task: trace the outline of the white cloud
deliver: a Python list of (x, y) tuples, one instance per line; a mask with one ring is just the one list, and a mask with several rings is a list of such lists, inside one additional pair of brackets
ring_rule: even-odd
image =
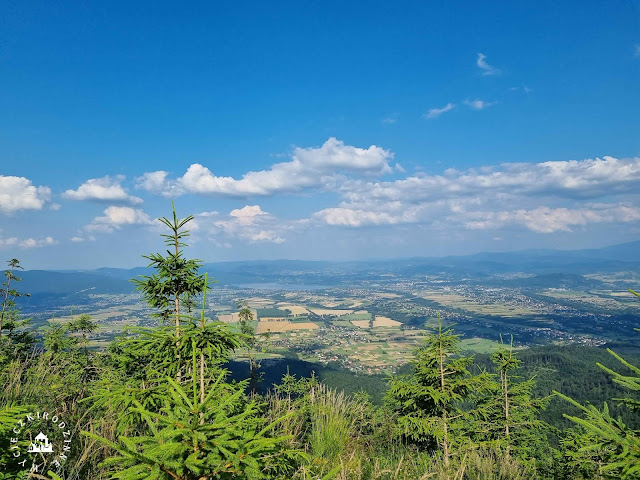
[[(608, 157), (575, 161), (505, 164), (461, 171), (450, 169), (439, 175), (411, 176), (397, 181), (379, 182), (356, 180), (343, 182), (340, 190), (343, 200), (338, 206), (321, 210), (311, 215), (313, 222), (335, 226), (354, 227), (414, 224), (429, 226), (438, 231), (459, 232), (461, 227), (470, 230), (499, 230), (506, 227), (520, 226), (537, 233), (569, 232), (595, 225), (640, 223), (640, 208), (633, 199), (640, 193), (640, 158), (617, 159)], [(597, 199), (602, 203), (592, 203)]]
[(396, 201), (386, 202), (366, 201), (355, 204), (344, 202), (338, 207), (323, 209), (313, 214), (311, 219), (333, 226), (359, 227), (366, 226), (394, 225), (401, 224), (418, 223), (433, 214), (437, 210), (441, 210), (443, 206), (440, 201), (433, 204), (409, 205)]
[(521, 90), (526, 94), (532, 93), (533, 89), (525, 85), (520, 86), (512, 87), (509, 89), (512, 91), (519, 91)]
[(101, 232), (110, 233), (121, 228), (123, 225), (149, 225), (154, 224), (152, 220), (143, 210), (130, 207), (120, 206), (109, 206), (104, 211), (104, 216), (100, 216), (93, 219), (92, 223), (85, 227), (85, 230), (92, 232)]
[(78, 187), (78, 190), (67, 190), (62, 195), (64, 198), (72, 200), (88, 200), (110, 202), (124, 202), (132, 204), (138, 204), (142, 203), (142, 199), (128, 194), (121, 184), (126, 177), (120, 175), (113, 177), (107, 176), (96, 179), (90, 179)]
[(254, 242), (270, 242), (278, 244), (285, 242), (284, 238), (280, 237), (275, 231), (261, 230), (256, 233), (249, 233), (248, 235), (250, 239)]
[(85, 238), (83, 237), (75, 236), (70, 239), (70, 241), (76, 243), (80, 243), (85, 241)]
[(549, 234), (562, 231), (571, 232), (574, 227), (583, 227), (589, 224), (598, 223), (616, 223), (620, 222), (627, 223), (640, 221), (640, 208), (624, 205), (606, 204), (592, 206), (588, 208), (552, 208), (543, 206), (530, 210), (522, 209), (511, 211), (485, 212), (471, 212), (466, 215), (469, 219), (464, 225), (470, 229), (496, 229), (509, 224), (521, 224), (533, 232)]
[(51, 191), (49, 187), (41, 186), (35, 187), (30, 180), (24, 177), (8, 176), (0, 175), (0, 211), (6, 214), (10, 214), (22, 210), (40, 210), (51, 200)]
[(163, 196), (167, 198), (175, 197), (179, 196), (183, 193), (176, 183), (168, 178), (168, 172), (164, 171), (155, 171), (153, 172), (146, 172), (141, 176), (136, 178), (136, 188), (143, 189)]
[(251, 206), (247, 205), (240, 209), (235, 209), (230, 212), (229, 215), (240, 219), (251, 219), (256, 216), (261, 215), (268, 215), (268, 213), (264, 212), (259, 205), (253, 205)]
[(402, 219), (393, 216), (387, 212), (371, 211), (349, 208), (339, 207), (337, 208), (328, 208), (315, 213), (314, 217), (323, 221), (328, 225), (356, 227), (371, 225), (388, 225), (400, 223)]
[(389, 162), (393, 157), (392, 153), (374, 145), (364, 148), (350, 146), (332, 137), (327, 140), (320, 148), (295, 148), (291, 156), (291, 161), (273, 164), (269, 170), (247, 172), (239, 179), (215, 175), (210, 169), (200, 164), (192, 164), (183, 176), (174, 181), (168, 180), (166, 172), (162, 171), (146, 173), (138, 179), (138, 186), (145, 189), (168, 196), (186, 193), (235, 197), (254, 196), (266, 196), (281, 193), (299, 192), (304, 190), (333, 188), (341, 175), (345, 173), (361, 176), (380, 175), (393, 172)]
[(500, 70), (490, 65), (486, 61), (487, 56), (481, 53), (478, 53), (476, 64), (482, 71), (482, 75), (486, 76), (497, 75), (501, 73)]
[(19, 247), (24, 249), (39, 248), (54, 245), (58, 243), (52, 236), (48, 236), (39, 239), (31, 238), (20, 239), (15, 237), (4, 238), (0, 237), (0, 247)]
[(547, 195), (568, 198), (593, 198), (620, 193), (640, 191), (640, 157), (622, 159), (607, 156), (600, 158), (577, 161), (560, 161), (537, 163), (508, 163), (497, 166), (490, 166), (462, 171), (450, 169), (439, 175), (428, 175), (414, 176), (390, 182), (376, 182), (350, 181), (343, 183), (340, 190), (347, 201), (360, 202), (366, 199), (374, 199), (378, 201), (400, 201), (412, 203), (447, 198), (460, 198), (472, 195), (483, 195), (494, 196), (501, 195), (520, 196)]
[(471, 109), (476, 110), (482, 110), (496, 104), (496, 102), (488, 102), (478, 99), (474, 99), (476, 100), (466, 100), (465, 99), (464, 104), (470, 107)]
[(17, 237), (1, 238), (0, 236), (0, 247), (8, 246), (12, 246), (16, 245), (20, 242), (18, 238)]
[(447, 103), (444, 107), (440, 108), (432, 108), (425, 114), (423, 116), (428, 119), (436, 118), (444, 113), (445, 113), (455, 108), (455, 105), (451, 103)]
[(277, 244), (286, 241), (282, 233), (292, 229), (295, 222), (289, 222), (278, 219), (269, 213), (262, 210), (259, 205), (247, 205), (242, 208), (230, 211), (228, 215), (223, 215), (216, 212), (204, 212), (195, 216), (199, 226), (199, 231), (207, 234), (209, 239), (214, 245), (227, 248), (231, 240), (238, 240), (250, 243), (259, 243), (264, 242)]
[(636, 44), (635, 46), (634, 53), (636, 57), (640, 57), (640, 44)]
[(46, 238), (40, 239), (29, 238), (21, 241), (19, 244), (22, 248), (41, 248), (41, 247), (53, 245), (59, 243), (55, 239), (48, 235)]
[(388, 116), (381, 119), (381, 123), (385, 125), (391, 125), (397, 123), (398, 119), (398, 115), (397, 114), (393, 114), (393, 115)]
[[(364, 176), (391, 171), (397, 174), (403, 170), (390, 161), (391, 155), (382, 155), (377, 163), (368, 156), (367, 149), (357, 149), (366, 158), (355, 161), (350, 153), (347, 160), (330, 156), (323, 151), (326, 145), (316, 149), (295, 149), (291, 161), (274, 164), (269, 170), (248, 173), (240, 179), (229, 178), (229, 185), (217, 191), (235, 192), (244, 191), (259, 184), (253, 174), (273, 182), (259, 187), (271, 194), (292, 190), (282, 188), (282, 168), (296, 186), (305, 185), (308, 177), (314, 176), (309, 188), (330, 188), (340, 197), (334, 205), (324, 205), (304, 219), (294, 220), (278, 218), (258, 204), (242, 204), (225, 212), (201, 212), (190, 226), (197, 240), (207, 239), (211, 244), (226, 248), (230, 245), (247, 244), (278, 244), (311, 228), (333, 227), (339, 230), (367, 227), (389, 230), (390, 234), (399, 229), (463, 236), (478, 235), (474, 230), (489, 231), (487, 238), (509, 238), (504, 229), (520, 229), (541, 234), (579, 231), (596, 226), (612, 228), (619, 225), (640, 226), (640, 207), (637, 202), (640, 191), (640, 158), (616, 158), (607, 156), (593, 159), (531, 163), (507, 163), (460, 170), (449, 169), (437, 174), (420, 173), (389, 181)], [(110, 232), (129, 224), (151, 224), (151, 220), (141, 209), (112, 206), (77, 235), (81, 239), (95, 231)], [(200, 164), (199, 178), (205, 182), (221, 180)], [(184, 190), (189, 172), (172, 184)], [(155, 177), (156, 185), (167, 185), (167, 175), (163, 173)], [(189, 191), (213, 191), (205, 186), (192, 186)], [(327, 165), (337, 165), (341, 173), (331, 170)], [(333, 145), (340, 153), (345, 145)], [(339, 167), (349, 164), (349, 171)]]

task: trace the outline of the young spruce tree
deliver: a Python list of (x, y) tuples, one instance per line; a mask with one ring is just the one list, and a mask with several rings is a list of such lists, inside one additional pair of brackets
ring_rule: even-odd
[[(165, 217), (157, 219), (171, 230), (171, 234), (162, 234), (168, 247), (166, 256), (159, 253), (142, 256), (152, 261), (148, 266), (156, 269), (157, 273), (150, 276), (142, 276), (138, 279), (131, 280), (136, 284), (136, 289), (142, 292), (147, 303), (160, 311), (154, 315), (166, 321), (174, 316), (176, 337), (180, 338), (181, 312), (181, 302), (190, 304), (193, 298), (209, 288), (205, 276), (197, 272), (202, 264), (201, 260), (184, 258), (181, 248), (188, 245), (182, 240), (189, 236), (189, 231), (183, 228), (195, 218), (191, 215), (183, 219), (178, 218), (172, 201), (172, 220)], [(176, 359), (179, 366), (181, 360), (178, 352)], [(177, 375), (178, 380), (182, 377), (179, 369)]]
[(516, 355), (513, 349), (513, 344), (506, 346), (501, 342), (500, 347), (492, 354), (491, 359), (494, 365), (496, 373), (491, 375), (492, 379), (498, 379), (489, 382), (485, 395), (481, 398), (476, 412), (481, 419), (476, 434), (481, 433), (483, 441), (488, 441), (498, 446), (504, 445), (508, 451), (514, 450), (518, 453), (522, 453), (521, 458), (529, 458), (534, 456), (535, 448), (538, 444), (536, 435), (544, 435), (545, 424), (537, 419), (538, 412), (545, 407), (548, 398), (533, 398), (533, 391), (535, 387), (535, 378), (523, 380), (517, 375), (517, 371), (521, 366), (521, 361)]
[(414, 374), (409, 377), (396, 377), (392, 379), (387, 398), (399, 415), (399, 423), (405, 436), (410, 439), (423, 444), (435, 443), (443, 454), (444, 464), (448, 467), (452, 451), (452, 447), (456, 442), (455, 433), (462, 429), (464, 419), (469, 417), (469, 413), (461, 409), (461, 404), (469, 399), (474, 391), (478, 390), (485, 381), (483, 377), (470, 375), (468, 368), (473, 361), (473, 356), (460, 356), (459, 335), (455, 335), (451, 327), (443, 328), (440, 320), (437, 330), (426, 338), (424, 345), (417, 350), (414, 360)]
[(239, 324), (242, 334), (246, 336), (246, 342), (247, 354), (249, 362), (250, 385), (251, 395), (257, 393), (258, 389), (258, 383), (260, 379), (259, 371), (261, 364), (255, 355), (254, 351), (258, 343), (255, 330), (251, 323), (254, 319), (253, 312), (250, 308), (247, 301), (245, 300), (239, 302), (237, 306), (239, 319)]
[(29, 296), (29, 294), (21, 293), (14, 288), (12, 288), (12, 283), (19, 282), (23, 280), (15, 274), (15, 270), (21, 270), (24, 268), (20, 264), (19, 260), (14, 258), (8, 261), (9, 269), (4, 271), (4, 274), (6, 279), (2, 284), (2, 290), (0, 290), (2, 297), (2, 309), (0, 313), (0, 338), (1, 340), (5, 320), (11, 316), (15, 307), (15, 299), (22, 296)]
[[(257, 479), (272, 478), (278, 473), (288, 472), (302, 453), (285, 447), (286, 437), (274, 434), (274, 428), (285, 416), (268, 421), (262, 417), (262, 407), (257, 398), (245, 399), (246, 382), (232, 384), (225, 382), (226, 373), (218, 364), (228, 359), (229, 353), (242, 345), (244, 336), (232, 333), (222, 322), (206, 322), (205, 314), (207, 278), (197, 275), (198, 262), (182, 259), (182, 251), (169, 252), (169, 257), (150, 256), (161, 273), (138, 282), (150, 303), (176, 316), (176, 334), (168, 327), (133, 329), (135, 335), (119, 342), (114, 350), (125, 364), (125, 383), (114, 386), (111, 381), (104, 383), (91, 398), (93, 409), (108, 412), (116, 411), (123, 420), (116, 425), (115, 435), (108, 430), (104, 436), (91, 431), (83, 431), (85, 435), (110, 447), (118, 454), (108, 457), (103, 464), (111, 470), (112, 477), (127, 480), (141, 479), (172, 480)], [(179, 303), (186, 294), (193, 296), (203, 292), (203, 303), (199, 321), (179, 313)], [(162, 222), (172, 227), (174, 245), (184, 246), (179, 239), (185, 235), (181, 229), (189, 218), (179, 221), (174, 211), (174, 221)], [(181, 367), (184, 373), (181, 380), (179, 374)], [(170, 309), (174, 300), (175, 310)]]
[[(593, 405), (582, 405), (568, 396), (555, 392), (559, 396), (582, 411), (581, 417), (564, 414), (565, 417), (583, 427), (586, 435), (590, 441), (580, 449), (578, 453), (597, 452), (599, 461), (598, 470), (603, 473), (609, 478), (624, 479), (640, 479), (640, 431), (629, 427), (619, 418), (611, 417), (607, 403), (600, 409)], [(636, 397), (616, 398), (615, 401), (630, 408), (634, 412), (640, 412), (640, 401), (638, 397), (640, 393), (640, 368), (630, 363), (608, 348), (607, 351), (627, 369), (629, 373), (623, 374), (606, 367), (600, 363), (596, 364), (611, 376), (613, 381), (630, 391)], [(632, 294), (640, 297), (640, 293), (630, 290)], [(600, 457), (603, 453), (607, 454), (604, 459)]]

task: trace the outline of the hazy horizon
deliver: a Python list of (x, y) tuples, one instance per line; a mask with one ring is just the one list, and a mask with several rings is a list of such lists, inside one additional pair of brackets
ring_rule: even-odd
[(398, 3), (356, 3), (219, 5), (204, 3), (190, 9), (115, 2), (81, 8), (47, 2), (20, 2), (9, 7), (3, 20), (0, 103), (0, 259), (18, 258), (26, 269), (82, 269), (144, 266), (141, 255), (163, 250), (157, 218), (170, 215), (172, 199), (180, 216), (195, 215), (187, 255), (207, 262), (274, 259), (341, 260), (446, 256), (540, 248), (578, 250), (640, 240), (640, 35), (638, 2), (543, 5), (488, 2), (461, 5)]
[[(247, 263), (272, 262), (318, 262), (339, 263), (360, 262), (364, 263), (389, 262), (400, 262), (404, 260), (419, 259), (430, 259), (463, 258), (476, 255), (496, 255), (535, 251), (562, 252), (578, 252), (588, 250), (597, 250), (626, 245), (640, 243), (640, 241), (601, 245), (601, 246), (576, 249), (572, 248), (534, 248), (505, 250), (497, 251), (483, 250), (466, 253), (441, 255), (414, 255), (378, 257), (367, 257), (343, 259), (329, 258), (288, 258), (284, 257), (276, 258), (242, 258), (221, 260), (197, 258), (205, 264), (228, 263)], [(134, 269), (147, 267), (148, 263), (140, 262), (136, 264), (132, 263), (119, 265), (115, 264), (107, 265), (98, 264), (92, 265), (84, 265), (76, 268), (65, 265), (45, 267), (31, 266), (24, 270), (81, 271), (87, 271), (112, 268), (117, 269)], [(188, 258), (194, 258), (188, 246), (186, 252)], [(163, 251), (160, 247), (158, 251)]]

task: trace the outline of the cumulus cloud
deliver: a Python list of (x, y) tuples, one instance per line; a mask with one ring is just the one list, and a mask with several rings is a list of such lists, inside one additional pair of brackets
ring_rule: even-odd
[(426, 113), (423, 116), (428, 119), (436, 118), (445, 113), (455, 108), (455, 105), (451, 103), (447, 103), (444, 107), (438, 108), (432, 108)]
[(497, 75), (501, 73), (501, 71), (487, 63), (486, 60), (487, 56), (482, 53), (478, 53), (476, 64), (482, 71), (482, 75), (487, 76)]
[(110, 202), (120, 202), (134, 204), (138, 204), (142, 203), (142, 199), (128, 194), (121, 184), (126, 177), (120, 175), (113, 177), (107, 176), (96, 179), (90, 179), (81, 185), (75, 190), (67, 190), (61, 195), (65, 198), (71, 200), (86, 200)]
[(109, 206), (104, 211), (104, 216), (95, 217), (91, 223), (85, 227), (85, 230), (91, 232), (101, 232), (110, 233), (121, 228), (125, 225), (149, 225), (153, 224), (152, 219), (142, 210), (124, 206)]
[(50, 236), (45, 236), (47, 237), (37, 239), (35, 238), (29, 238), (21, 239), (14, 237), (4, 238), (0, 237), (0, 247), (17, 247), (25, 249), (38, 248), (54, 245), (58, 243), (54, 238)]
[[(82, 235), (82, 232), (80, 235), (76, 236), (70, 238), (70, 241), (74, 243), (81, 243), (87, 241), (95, 241), (96, 237), (92, 235)], [(84, 230), (87, 230), (86, 226)]]
[(165, 171), (155, 171), (153, 172), (147, 172), (136, 179), (136, 188), (142, 189), (154, 193), (159, 194), (167, 198), (176, 197), (182, 195), (183, 192), (176, 182), (169, 179), (169, 173)]
[(315, 218), (320, 219), (329, 225), (345, 226), (356, 227), (368, 225), (373, 225), (394, 224), (399, 223), (399, 219), (386, 212), (368, 211), (361, 209), (339, 207), (337, 208), (330, 208), (324, 209), (314, 214)]
[(230, 240), (238, 240), (250, 243), (260, 243), (265, 242), (279, 244), (285, 241), (283, 232), (292, 229), (292, 224), (276, 218), (268, 212), (263, 211), (259, 205), (247, 205), (239, 209), (231, 210), (227, 216), (216, 212), (204, 212), (195, 216), (199, 226), (199, 230), (207, 233), (211, 242), (218, 246), (228, 246)]
[(19, 246), (23, 248), (38, 248), (53, 245), (58, 242), (51, 236), (46, 237), (41, 239), (28, 238), (19, 242)]
[(467, 214), (468, 220), (465, 225), (468, 229), (495, 229), (510, 224), (520, 224), (534, 232), (539, 233), (572, 232), (574, 227), (583, 227), (589, 224), (600, 223), (636, 222), (640, 221), (640, 208), (625, 205), (604, 204), (586, 208), (552, 208), (543, 206), (530, 210), (521, 209), (512, 211), (484, 212), (472, 212)]
[(248, 236), (253, 242), (270, 242), (278, 244), (279, 243), (283, 243), (285, 240), (281, 237), (274, 231), (264, 230), (259, 230), (261, 231), (249, 233)]
[(476, 100), (466, 100), (465, 99), (464, 104), (470, 107), (471, 109), (476, 110), (482, 110), (496, 104), (496, 102), (489, 102), (478, 99), (474, 99)]
[(391, 152), (374, 145), (367, 148), (362, 148), (346, 145), (341, 141), (331, 137), (321, 147), (313, 148), (296, 147), (291, 155), (291, 161), (273, 164), (269, 170), (251, 171), (243, 175), (240, 179), (216, 175), (206, 166), (199, 164), (192, 164), (183, 176), (175, 180), (169, 180), (166, 172), (162, 171), (146, 173), (138, 179), (138, 187), (167, 196), (189, 193), (218, 196), (238, 197), (251, 196), (265, 196), (281, 193), (289, 193), (312, 189), (333, 188), (341, 174), (364, 176), (382, 175), (394, 171), (388, 162), (394, 157)]
[(0, 211), (6, 214), (10, 214), (22, 210), (41, 210), (51, 199), (51, 191), (49, 187), (43, 186), (34, 186), (30, 180), (24, 177), (8, 176), (0, 175)]
[(313, 214), (312, 219), (334, 226), (356, 227), (369, 226), (391, 225), (413, 223), (417, 223), (424, 217), (425, 211), (431, 209), (423, 205), (405, 205), (400, 202), (391, 202), (383, 203), (369, 202), (356, 205), (345, 203), (338, 207), (323, 209)]
[(19, 244), (20, 240), (16, 237), (12, 237), (4, 238), (0, 237), (0, 247), (9, 246), (14, 246)]
[(242, 221), (249, 223), (253, 222), (254, 217), (261, 215), (268, 215), (268, 213), (263, 211), (259, 205), (247, 205), (240, 209), (235, 209), (230, 212), (229, 216), (238, 218)]
[[(202, 165), (192, 165), (183, 177), (171, 181), (166, 172), (154, 172), (138, 179), (145, 187), (233, 196), (251, 192), (262, 195), (290, 192), (295, 188), (332, 190), (339, 196), (337, 204), (327, 205), (303, 219), (291, 220), (278, 218), (257, 204), (245, 204), (226, 212), (201, 212), (190, 225), (197, 239), (207, 238), (212, 244), (224, 247), (237, 244), (282, 243), (288, 238), (308, 228), (326, 226), (339, 229), (370, 227), (375, 228), (415, 225), (420, 229), (456, 235), (474, 230), (493, 231), (490, 237), (504, 238), (501, 228), (520, 228), (542, 235), (583, 230), (594, 225), (640, 224), (640, 209), (633, 200), (640, 192), (640, 157), (626, 158), (605, 157), (592, 159), (533, 163), (505, 163), (461, 170), (449, 169), (437, 174), (418, 173), (395, 180), (382, 180), (370, 176), (403, 171), (400, 166), (391, 162), (392, 155), (379, 147), (360, 148), (347, 146), (334, 139), (318, 148), (295, 149), (289, 161), (275, 164), (268, 170), (247, 173), (242, 178), (218, 177)], [(78, 234), (79, 239), (95, 231), (112, 231), (128, 224), (150, 224), (151, 220), (141, 209), (112, 206)]]

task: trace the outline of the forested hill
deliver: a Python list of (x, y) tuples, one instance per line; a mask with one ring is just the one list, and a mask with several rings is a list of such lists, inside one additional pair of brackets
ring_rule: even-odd
[[(625, 395), (625, 389), (614, 381), (597, 363), (630, 374), (630, 370), (620, 366), (619, 362), (604, 348), (572, 345), (560, 346), (552, 345), (521, 350), (517, 354), (523, 365), (514, 374), (524, 379), (535, 378), (534, 397), (545, 397), (559, 391), (583, 403), (589, 402), (597, 405)], [(289, 373), (300, 378), (315, 375), (330, 387), (352, 395), (362, 390), (370, 395), (372, 403), (383, 406), (385, 394), (389, 386), (390, 377), (383, 375), (357, 375), (342, 368), (337, 364), (324, 365), (290, 358), (275, 360), (266, 360), (261, 363), (259, 390), (265, 393), (278, 385), (285, 374)], [(554, 397), (540, 414), (541, 419), (558, 428), (568, 428), (572, 423), (562, 415), (569, 412), (578, 413), (575, 409), (560, 399)], [(611, 403), (611, 409), (615, 416), (621, 416), (631, 425), (640, 429), (640, 419), (627, 408)], [(247, 362), (232, 361), (227, 366), (236, 380), (246, 380), (250, 374)], [(491, 356), (486, 354), (474, 354), (474, 371), (491, 370)], [(618, 350), (633, 364), (640, 365), (640, 350)], [(400, 369), (399, 374), (411, 374), (414, 368), (411, 363)]]
[[(597, 363), (622, 372), (626, 375), (632, 375), (632, 371), (624, 367), (603, 347), (592, 347), (568, 345), (538, 347), (519, 351), (518, 356), (522, 361), (522, 367), (516, 374), (524, 378), (535, 378), (535, 395), (540, 397), (551, 395), (555, 391), (561, 392), (583, 403), (590, 403), (600, 406), (609, 401), (614, 416), (621, 415), (628, 423), (636, 428), (640, 428), (640, 418), (627, 408), (610, 401), (614, 398), (624, 397), (626, 393), (625, 389), (611, 378)], [(540, 415), (542, 419), (559, 428), (567, 428), (572, 424), (563, 416), (566, 412), (576, 415), (578, 411), (559, 398), (553, 398)], [(640, 365), (640, 351), (634, 349), (619, 351), (627, 360), (636, 365)], [(490, 369), (490, 355), (478, 354), (475, 358), (477, 365), (486, 369)]]

